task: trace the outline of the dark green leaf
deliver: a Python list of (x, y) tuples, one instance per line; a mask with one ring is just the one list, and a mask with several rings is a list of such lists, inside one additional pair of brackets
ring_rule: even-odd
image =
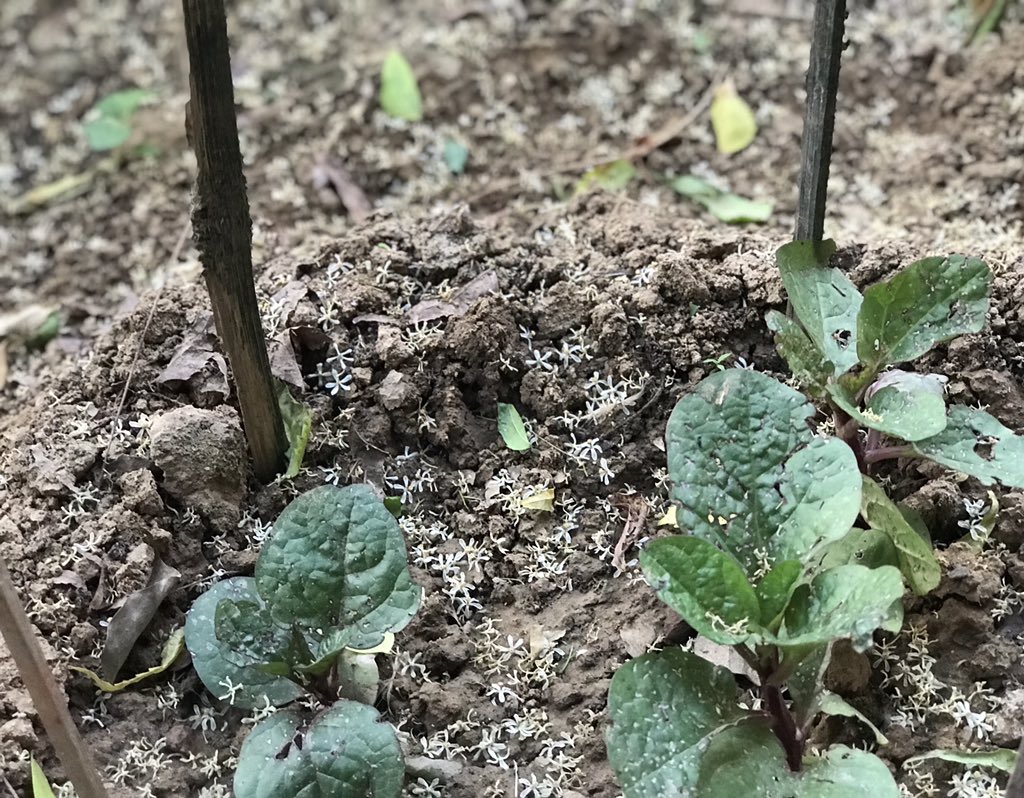
[(861, 712), (841, 697), (829, 691), (823, 691), (819, 697), (818, 703), (821, 712), (827, 715), (855, 718), (870, 728), (874, 735), (876, 743), (880, 746), (888, 745), (888, 741), (876, 725)]
[(469, 151), (467, 147), (458, 141), (449, 138), (445, 140), (443, 150), (443, 158), (450, 171), (456, 175), (460, 175), (464, 172), (469, 156)]
[(515, 451), (527, 451), (530, 447), (530, 441), (523, 420), (514, 406), (510, 404), (498, 403), (498, 431), (507, 447)]
[(626, 798), (662, 798), (669, 795), (685, 795), (697, 782), (700, 761), (707, 738), (724, 727), (745, 717), (746, 713), (738, 707), (735, 679), (729, 671), (715, 666), (694, 654), (676, 648), (633, 659), (618, 670), (612, 680), (609, 696), (611, 724), (607, 737), (609, 759)]
[(764, 577), (755, 589), (761, 608), (761, 616), (763, 625), (770, 629), (786, 607), (800, 577), (802, 573), (802, 564), (797, 560), (785, 560), (776, 564)]
[(315, 675), (321, 675), (332, 667), (353, 638), (353, 629), (333, 629), (328, 632), (320, 642), (317, 648), (315, 657), (312, 662), (296, 669), (300, 672)]
[[(185, 637), (197, 673), (209, 691), (218, 697), (230, 697), (231, 703), (242, 708), (249, 709), (264, 705), (267, 700), (276, 707), (302, 696), (303, 691), (298, 685), (284, 678), (266, 673), (259, 667), (269, 659), (263, 653), (252, 649), (257, 639), (240, 641), (244, 644), (236, 648), (217, 639), (216, 614), (221, 601), (241, 602), (262, 606), (262, 601), (256, 591), (255, 579), (247, 577), (238, 577), (218, 582), (195, 601), (186, 618)], [(231, 689), (240, 686), (236, 692)]]
[(731, 369), (710, 375), (677, 404), (669, 420), (667, 432), (668, 471), (674, 484), (672, 497), (678, 504), (677, 525), (735, 555), (750, 576), (782, 560), (806, 560), (817, 548), (848, 533), (860, 508), (861, 480), (854, 453), (840, 440), (815, 438), (807, 423), (816, 411), (803, 395), (763, 374), (742, 369)]
[(858, 321), (857, 351), (861, 361), (872, 371), (917, 358), (938, 343), (962, 334), (978, 332), (982, 329), (988, 309), (991, 273), (984, 260), (956, 256), (925, 258), (902, 270), (888, 280), (867, 288)]
[(935, 436), (913, 443), (912, 448), (919, 455), (976, 478), (986, 485), (998, 481), (1009, 487), (1024, 488), (1024, 437), (1015, 434), (991, 415), (981, 410), (955, 404), (948, 409), (946, 428)]
[(822, 354), (824, 360), (833, 364), (835, 376), (844, 374), (857, 364), (857, 319), (863, 299), (856, 287), (842, 271), (828, 266), (829, 260), (837, 249), (832, 239), (820, 242), (794, 241), (778, 249), (776, 260), (793, 310), (812, 341)]
[(835, 404), (863, 426), (906, 441), (922, 440), (940, 432), (946, 426), (946, 406), (943, 396), (913, 383), (892, 383), (870, 393), (866, 409), (859, 408), (848, 390), (835, 382), (828, 386), (828, 392)]
[(930, 545), (906, 520), (897, 505), (891, 501), (879, 485), (865, 475), (863, 479), (861, 514), (869, 526), (884, 533), (891, 541), (897, 552), (900, 568), (914, 592), (920, 595), (925, 595), (938, 586), (941, 576), (941, 568)]
[(421, 120), (423, 115), (422, 100), (416, 77), (409, 62), (398, 51), (391, 51), (384, 60), (381, 71), (380, 104), (383, 111), (390, 116), (400, 119), (416, 122)]
[(397, 521), (367, 486), (358, 485), (341, 488), (327, 484), (303, 494), (288, 505), (275, 523), (273, 535), (265, 544), (255, 570), (257, 586), (275, 617), (285, 622), (300, 621), (309, 629), (353, 628), (352, 647), (361, 647), (362, 642), (374, 643), (385, 633), (406, 627), (419, 605), (422, 591), (413, 582), (408, 569), (406, 547)]
[(784, 646), (802, 646), (823, 644), (848, 637), (856, 650), (862, 651), (870, 647), (875, 629), (882, 628), (889, 631), (898, 631), (902, 621), (902, 606), (903, 584), (899, 569), (889, 566), (872, 569), (849, 563), (818, 574), (811, 583), (798, 587), (787, 609), (782, 628), (777, 637), (778, 644)]
[(312, 427), (312, 414), (308, 407), (303, 403), (294, 399), (289, 388), (285, 383), (278, 381), (278, 402), (285, 428), (286, 435), (288, 442), (288, 468), (283, 475), (283, 479), (291, 479), (298, 475), (310, 436)]
[(791, 371), (804, 390), (816, 397), (823, 397), (828, 379), (835, 371), (834, 366), (827, 361), (799, 324), (777, 311), (769, 311), (766, 315), (766, 324), (775, 334), (775, 342), (777, 348), (786, 361)]
[(761, 617), (758, 599), (739, 562), (707, 541), (695, 537), (675, 536), (651, 542), (640, 555), (640, 562), (648, 581), (662, 600), (678, 613), (698, 632), (714, 642), (726, 644), (739, 644), (757, 633)]
[(671, 185), (676, 192), (701, 204), (707, 211), (720, 220), (727, 223), (766, 222), (770, 217), (774, 206), (772, 202), (751, 200), (729, 192), (722, 191), (703, 179), (693, 175), (685, 175), (672, 180)]
[(761, 798), (899, 798), (899, 790), (889, 770), (879, 758), (867, 752), (842, 746), (833, 746), (822, 755), (805, 757), (801, 771), (795, 774), (787, 767), (783, 750), (778, 740), (765, 724), (745, 723), (724, 731), (712, 739), (701, 764), (699, 785), (694, 794), (700, 798), (739, 798), (746, 796)]
[(355, 798), (365, 796), (377, 798), (399, 798), (404, 778), (404, 765), (398, 740), (391, 726), (382, 722), (373, 707), (341, 699), (305, 729), (301, 716), (293, 709), (279, 712), (260, 722), (242, 745), (233, 786), (236, 798)]

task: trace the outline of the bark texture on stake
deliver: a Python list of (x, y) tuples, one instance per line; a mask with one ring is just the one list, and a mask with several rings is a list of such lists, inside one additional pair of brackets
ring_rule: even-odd
[(23, 609), (4, 560), (0, 557), (0, 630), (47, 734), (80, 798), (108, 798), (107, 791), (68, 710), (66, 697), (57, 685), (34, 633), (32, 626)]
[(801, 165), (799, 179), (799, 194), (795, 230), (795, 240), (822, 240), (828, 178), (830, 165), (841, 55), (842, 51), (846, 11), (846, 0), (816, 0), (813, 24), (810, 61), (806, 79), (806, 101), (801, 153)]
[(284, 428), (275, 393), (253, 281), (251, 253), (252, 230), (237, 131), (225, 12), (223, 0), (182, 0), (190, 67), (190, 100), (187, 116), (190, 141), (198, 162), (198, 173), (192, 203), (193, 238), (199, 251), (216, 325), (235, 378), (246, 436), (253, 459), (256, 477), (267, 483), (283, 468), (287, 446)]

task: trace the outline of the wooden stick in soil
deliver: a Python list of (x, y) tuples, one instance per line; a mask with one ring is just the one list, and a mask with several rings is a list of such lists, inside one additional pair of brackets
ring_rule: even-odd
[(234, 374), (245, 431), (257, 478), (268, 483), (284, 466), (287, 447), (285, 432), (275, 393), (253, 280), (251, 248), (252, 230), (237, 132), (224, 0), (182, 0), (190, 65), (190, 99), (186, 115), (186, 125), (199, 168), (191, 208), (193, 239), (199, 251), (217, 329)]
[(0, 630), (42, 722), (43, 726), (67, 773), (79, 798), (108, 798), (107, 791), (68, 710), (65, 694), (58, 686), (47, 664), (30, 622), (23, 609), (5, 562), (0, 557)]
[(799, 181), (799, 194), (795, 230), (795, 240), (809, 240), (817, 242), (822, 241), (828, 179), (830, 166), (840, 63), (842, 52), (847, 0), (816, 0), (813, 22), (810, 60), (806, 80), (806, 99)]

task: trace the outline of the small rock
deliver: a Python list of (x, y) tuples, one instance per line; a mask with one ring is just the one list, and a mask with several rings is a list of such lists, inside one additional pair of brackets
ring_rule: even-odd
[(34, 750), (39, 743), (31, 721), (27, 718), (14, 718), (0, 725), (0, 741), (10, 741), (15, 743), (27, 750)]
[(941, 582), (934, 592), (935, 597), (959, 596), (975, 604), (984, 604), (998, 594), (1001, 588), (1003, 566), (998, 556), (988, 556), (979, 552), (965, 541), (952, 544), (938, 556), (944, 567)]
[(236, 528), (241, 515), (240, 509), (245, 493), (246, 444), (236, 411), (223, 406), (215, 410), (183, 407), (161, 414), (152, 420), (150, 431), (154, 461), (164, 474), (163, 485), (169, 494), (184, 505), (195, 508), (216, 532), (230, 532)]
[(413, 404), (417, 398), (417, 394), (411, 380), (400, 372), (392, 370), (386, 376), (378, 388), (378, 395), (381, 403), (385, 409), (392, 411), (404, 406)]
[(131, 509), (143, 515), (157, 516), (163, 514), (165, 509), (163, 502), (158, 492), (154, 476), (147, 468), (124, 473), (116, 482), (124, 495), (124, 502)]

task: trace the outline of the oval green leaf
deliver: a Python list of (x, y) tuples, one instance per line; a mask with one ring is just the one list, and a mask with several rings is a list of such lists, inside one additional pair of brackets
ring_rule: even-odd
[(392, 50), (386, 57), (381, 67), (381, 83), (379, 99), (382, 110), (389, 115), (396, 118), (414, 122), (422, 120), (422, 99), (416, 78), (411, 66), (401, 53)]
[(310, 630), (353, 629), (349, 647), (370, 648), (386, 633), (404, 629), (415, 613), (421, 600), (421, 590), (412, 580), (408, 567), (406, 547), (398, 522), (367, 485), (340, 487), (325, 485), (299, 496), (287, 506), (275, 523), (272, 537), (265, 544), (254, 573), (258, 589), (276, 619), (288, 623), (297, 621)]
[(324, 713), (318, 716), (305, 731), (301, 715), (295, 710), (281, 711), (260, 722), (242, 745), (233, 786), (236, 798), (352, 798), (359, 795), (377, 798), (399, 798), (404, 778), (404, 765), (398, 740), (391, 726), (381, 721), (378, 713), (372, 707), (346, 700), (340, 700)]
[(885, 534), (892, 543), (897, 553), (900, 568), (912, 590), (919, 595), (926, 595), (938, 586), (941, 578), (941, 569), (930, 544), (909, 524), (898, 506), (888, 498), (883, 489), (870, 478), (864, 476), (862, 492), (863, 498), (861, 515), (870, 527)]
[(515, 407), (510, 404), (498, 403), (498, 431), (507, 447), (515, 451), (525, 451), (530, 449), (530, 440), (522, 418)]
[(1015, 434), (987, 412), (955, 404), (948, 409), (946, 428), (937, 435), (913, 443), (912, 448), (919, 455), (978, 479), (986, 486), (998, 481), (1009, 487), (1024, 488), (1024, 437)]
[(260, 666), (269, 661), (274, 652), (261, 652), (255, 641), (268, 629), (254, 630), (251, 638), (224, 642), (217, 638), (217, 611), (221, 602), (234, 602), (262, 607), (263, 603), (256, 590), (255, 580), (249, 577), (236, 577), (215, 584), (195, 601), (186, 618), (185, 637), (197, 674), (213, 695), (230, 701), (233, 705), (247, 709), (264, 706), (267, 701), (276, 706), (287, 703), (303, 695), (303, 690), (295, 683), (285, 678), (266, 673)]

